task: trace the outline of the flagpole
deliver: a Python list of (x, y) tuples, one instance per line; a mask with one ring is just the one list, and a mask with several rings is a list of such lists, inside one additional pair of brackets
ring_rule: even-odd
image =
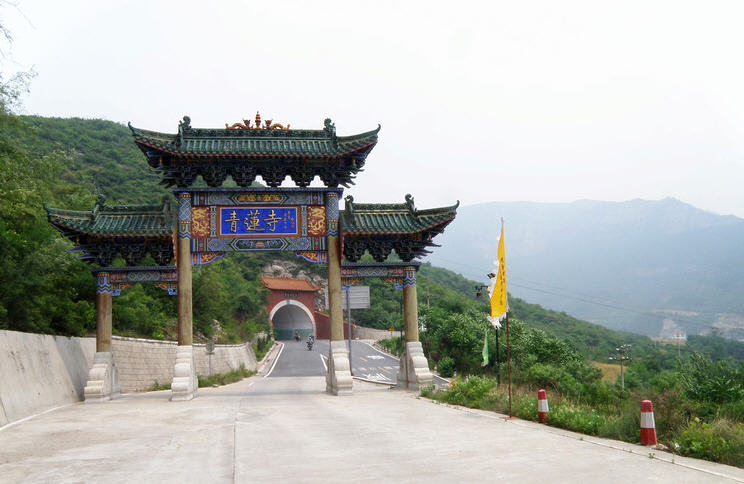
[(508, 390), (508, 403), (509, 417), (512, 418), (512, 400), (511, 377), (510, 350), (509, 315), (507, 310), (506, 317), (506, 323), (507, 345), (507, 368)]
[(497, 386), (499, 386), (499, 388), (501, 383), (500, 370), (499, 345), (499, 336), (498, 329), (495, 330), (496, 336), (496, 359), (497, 381)]

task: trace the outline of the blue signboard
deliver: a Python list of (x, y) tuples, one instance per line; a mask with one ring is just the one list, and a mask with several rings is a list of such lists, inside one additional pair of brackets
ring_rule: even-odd
[(263, 237), (282, 236), (298, 236), (298, 207), (246, 207), (219, 207), (218, 211), (220, 232), (220, 236), (259, 236)]

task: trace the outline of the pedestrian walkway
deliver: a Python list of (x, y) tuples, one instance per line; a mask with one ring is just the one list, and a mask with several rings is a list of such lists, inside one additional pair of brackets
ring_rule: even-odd
[(324, 377), (261, 378), (257, 376), (225, 387), (200, 389), (197, 399), (189, 402), (168, 402), (168, 391), (131, 395), (103, 404), (74, 404), (0, 430), (0, 482), (306, 482), (541, 482), (676, 482), (744, 482), (744, 470), (691, 459), (674, 458), (669, 454), (619, 442), (590, 438), (524, 421), (506, 421), (497, 415), (437, 404), (400, 390), (356, 381), (352, 396), (336, 397), (325, 393)]

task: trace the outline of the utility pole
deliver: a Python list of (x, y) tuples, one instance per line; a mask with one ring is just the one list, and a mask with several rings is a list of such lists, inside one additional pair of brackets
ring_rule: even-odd
[(352, 335), (351, 316), (350, 295), (350, 291), (351, 285), (347, 284), (344, 288), (346, 291), (347, 321), (348, 335), (349, 357), (350, 371), (353, 377), (352, 358)]
[(621, 388), (624, 390), (624, 361), (632, 361), (632, 359), (629, 355), (631, 344), (624, 344), (616, 348), (616, 352), (620, 355), (616, 357), (610, 356), (609, 359), (611, 361), (619, 361), (620, 363)]

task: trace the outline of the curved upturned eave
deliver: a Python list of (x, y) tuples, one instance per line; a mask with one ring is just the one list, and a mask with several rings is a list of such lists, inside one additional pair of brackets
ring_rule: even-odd
[(443, 229), (456, 218), (453, 216), (452, 218), (434, 223), (414, 230), (403, 231), (383, 230), (354, 230), (348, 231), (344, 229), (342, 221), (341, 230), (342, 235), (363, 235), (367, 236), (372, 235), (405, 235), (416, 234), (438, 229), (443, 231)]
[(369, 154), (376, 144), (377, 141), (360, 146), (350, 150), (332, 154), (321, 154), (305, 152), (303, 153), (287, 153), (245, 152), (222, 152), (218, 153), (202, 152), (185, 152), (167, 148), (154, 144), (135, 140), (135, 142), (144, 153), (156, 151), (180, 158), (184, 158), (188, 159), (193, 158), (247, 158), (268, 159), (272, 158), (295, 159), (304, 159), (311, 158), (316, 159), (335, 160), (341, 157), (359, 153)]
[[(382, 126), (378, 124), (376, 129), (354, 135), (335, 137), (335, 144), (340, 147), (345, 143), (354, 143), (362, 140), (369, 139), (366, 143), (333, 153), (315, 153), (308, 151), (294, 152), (245, 152), (241, 151), (229, 152), (197, 152), (180, 150), (176, 145), (179, 135), (145, 130), (135, 127), (128, 123), (128, 127), (132, 133), (135, 143), (145, 154), (149, 151), (156, 151), (173, 156), (184, 158), (200, 158), (207, 157), (232, 158), (236, 157), (267, 158), (300, 158), (333, 159), (358, 153), (368, 154), (374, 147), (378, 140), (377, 136)], [(291, 137), (293, 129), (286, 134), (282, 133), (277, 139), (327, 142), (331, 140), (323, 130), (306, 130), (316, 132), (318, 136), (305, 137), (301, 136)], [(229, 135), (210, 137), (214, 139), (234, 140), (240, 136)], [(204, 137), (187, 137), (187, 139), (198, 139), (202, 140), (211, 139), (205, 135)], [(266, 137), (267, 140), (273, 140), (273, 137)]]

